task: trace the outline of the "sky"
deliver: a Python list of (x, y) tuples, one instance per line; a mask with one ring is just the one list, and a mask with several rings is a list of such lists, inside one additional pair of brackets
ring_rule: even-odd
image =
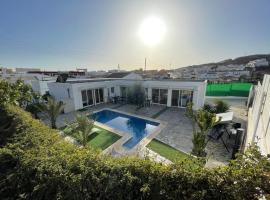
[[(121, 69), (130, 70), (144, 67), (144, 59), (147, 58), (147, 69), (169, 69), (210, 62), (215, 62), (230, 58), (253, 54), (270, 53), (270, 0), (264, 0), (176, 0), (138, 0), (134, 1), (124, 0), (87, 0), (0, 0), (0, 66), (9, 67), (36, 67), (45, 70), (63, 70), (79, 68), (86, 68), (90, 71), (114, 69), (119, 65)], [(146, 45), (138, 35), (138, 31), (144, 20), (152, 16), (160, 18), (165, 25), (166, 31), (162, 40), (154, 46)]]

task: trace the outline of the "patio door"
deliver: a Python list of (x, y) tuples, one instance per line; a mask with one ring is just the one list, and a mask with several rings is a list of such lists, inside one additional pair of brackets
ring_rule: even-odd
[(127, 98), (127, 87), (120, 87), (120, 96), (124, 98)]
[(166, 105), (167, 103), (168, 90), (166, 89), (152, 89), (152, 99), (153, 103), (162, 104), (162, 105)]
[(103, 89), (101, 88), (97, 89), (95, 89), (95, 104), (98, 104), (104, 102), (104, 100)]
[(172, 90), (171, 107), (172, 106), (179, 107), (180, 95), (178, 94), (180, 94), (179, 90)]
[(90, 106), (94, 104), (93, 97), (93, 90), (83, 90), (81, 91), (82, 101), (83, 107)]
[(193, 91), (189, 90), (172, 90), (172, 92), (171, 105), (175, 107), (180, 107), (185, 108), (189, 102), (192, 102), (193, 96)]

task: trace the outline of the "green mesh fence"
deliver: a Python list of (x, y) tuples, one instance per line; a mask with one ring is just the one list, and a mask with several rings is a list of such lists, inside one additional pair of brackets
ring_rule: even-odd
[(209, 84), (207, 85), (206, 96), (235, 96), (244, 97), (248, 97), (250, 88), (253, 85), (250, 83), (221, 83), (217, 84)]

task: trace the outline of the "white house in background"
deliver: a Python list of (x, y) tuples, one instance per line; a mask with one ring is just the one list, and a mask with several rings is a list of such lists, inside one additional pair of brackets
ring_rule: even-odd
[(20, 79), (21, 80), (25, 83), (30, 85), (32, 87), (33, 91), (40, 93), (42, 95), (49, 91), (49, 89), (47, 83), (56, 81), (56, 78), (54, 77), (49, 76), (40, 74), (36, 74), (20, 73), (1, 73), (0, 75), (0, 79), (3, 79), (11, 83), (15, 83), (16, 81)]
[(120, 78), (116, 79), (104, 78), (106, 79), (93, 79), (68, 81), (65, 83), (52, 82), (48, 84), (50, 94), (56, 98), (57, 100), (65, 103), (64, 112), (68, 112), (103, 103), (109, 102), (114, 97), (126, 97), (128, 88), (133, 86), (135, 84), (140, 84), (145, 90), (147, 98), (151, 100), (153, 104), (158, 104), (170, 107), (186, 107), (188, 102), (192, 101), (194, 105), (194, 110), (201, 108), (204, 104), (207, 81), (190, 81), (168, 80), (147, 80), (125, 79)]
[(264, 67), (269, 66), (269, 63), (266, 58), (261, 58), (263, 59), (257, 59), (249, 62), (249, 64), (248, 62), (246, 66), (249, 67), (253, 67), (251, 68), (258, 67)]
[(257, 142), (258, 145), (262, 153), (266, 155), (270, 153), (270, 75), (264, 75), (263, 83), (258, 83), (258, 85), (255, 89), (255, 93), (252, 106), (249, 110), (248, 115), (248, 126), (246, 140), (246, 147), (250, 144)]

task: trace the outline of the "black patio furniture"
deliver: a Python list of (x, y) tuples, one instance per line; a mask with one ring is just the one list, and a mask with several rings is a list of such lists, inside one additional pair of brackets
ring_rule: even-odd
[(225, 131), (226, 132), (228, 133), (226, 134), (229, 134), (227, 130), (226, 127), (227, 126), (223, 124), (219, 124), (215, 126), (209, 131), (209, 132), (207, 136), (208, 136), (208, 140), (207, 140), (206, 144), (211, 140), (219, 141), (218, 140), (220, 139), (228, 152), (229, 152), (228, 148), (225, 142), (222, 137)]

